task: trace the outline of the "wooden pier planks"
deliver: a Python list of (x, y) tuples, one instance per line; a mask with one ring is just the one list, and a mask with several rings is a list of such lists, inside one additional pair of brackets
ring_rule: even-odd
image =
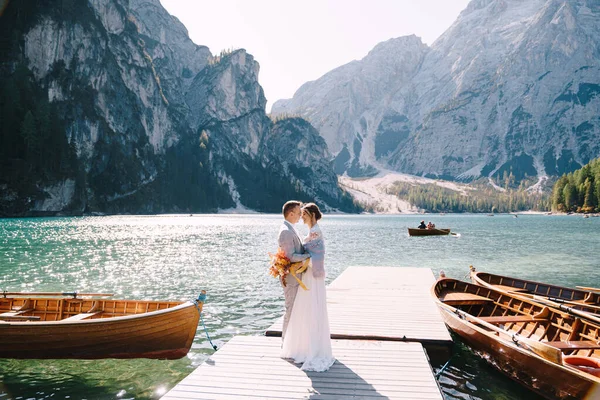
[(324, 399), (443, 399), (422, 346), (417, 343), (409, 343), (351, 340), (333, 340), (332, 345), (336, 363), (326, 372), (319, 373), (301, 371), (300, 366), (279, 358), (281, 339), (273, 337), (251, 337), (237, 336), (232, 339), (191, 374), (164, 396), (162, 400), (203, 399)]
[[(436, 282), (430, 268), (375, 267), (349, 267), (327, 287), (328, 310), (332, 338), (345, 339), (400, 340), (445, 346), (450, 346), (452, 341), (430, 293), (431, 286)], [(267, 336), (281, 336), (281, 318), (265, 332)]]
[[(326, 400), (365, 399), (443, 399), (427, 357), (421, 343), (449, 347), (452, 341), (429, 291), (435, 280), (431, 270), (422, 268), (370, 267), (349, 267), (327, 288), (328, 306), (332, 337), (353, 340), (332, 340), (333, 353), (338, 361), (326, 372), (318, 373), (301, 371), (300, 366), (279, 358), (282, 340), (278, 337), (236, 336), (164, 396), (162, 400), (216, 399), (223, 400), (276, 399), (322, 399)], [(281, 320), (267, 330), (267, 335), (281, 336)]]

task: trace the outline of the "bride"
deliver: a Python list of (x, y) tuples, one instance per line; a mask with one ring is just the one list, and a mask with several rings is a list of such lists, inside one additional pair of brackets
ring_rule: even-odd
[(281, 357), (291, 359), (296, 363), (302, 363), (302, 370), (322, 372), (328, 370), (335, 361), (332, 353), (329, 324), (326, 301), (324, 260), (325, 248), (323, 234), (317, 222), (323, 216), (317, 205), (313, 203), (307, 203), (302, 208), (302, 220), (310, 228), (308, 236), (304, 240), (304, 247), (311, 255), (309, 268), (303, 275), (302, 280), (309, 290), (298, 289), (289, 323), (283, 343)]

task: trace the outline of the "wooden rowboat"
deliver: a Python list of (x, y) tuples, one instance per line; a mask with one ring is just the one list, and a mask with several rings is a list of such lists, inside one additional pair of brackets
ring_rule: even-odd
[(443, 278), (434, 284), (432, 293), (447, 326), (473, 348), (476, 353), (500, 371), (548, 399), (600, 399), (600, 324), (574, 316), (561, 310), (504, 292), (452, 279)]
[(428, 236), (445, 235), (449, 235), (451, 230), (450, 228), (444, 229), (426, 229), (412, 228), (408, 228), (408, 232), (409, 236)]
[(35, 359), (66, 359), (136, 358), (171, 359), (181, 358), (188, 353), (194, 338), (203, 304), (204, 291), (199, 299), (194, 302), (125, 300), (55, 296), (47, 297), (32, 294), (6, 293), (0, 299), (0, 358)]
[(491, 288), (502, 291), (529, 297), (535, 300), (543, 302), (554, 302), (556, 306), (560, 306), (564, 308), (567, 306), (579, 311), (600, 315), (600, 293), (580, 289), (576, 289), (528, 280), (498, 275), (478, 271), (472, 266), (470, 266), (470, 275), (472, 283), (482, 286)]

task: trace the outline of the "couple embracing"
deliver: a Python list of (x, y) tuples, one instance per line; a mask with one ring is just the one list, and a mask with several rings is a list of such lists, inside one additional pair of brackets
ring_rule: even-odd
[[(287, 201), (283, 207), (284, 221), (280, 229), (278, 241), (280, 247), (293, 264), (310, 258), (309, 268), (299, 277), (309, 290), (299, 289), (299, 283), (294, 279), (288, 276), (281, 278), (284, 289), (286, 311), (283, 320), (282, 336), (283, 340), (281, 358), (292, 359), (296, 363), (302, 363), (301, 370), (322, 372), (328, 370), (335, 361), (332, 354), (326, 299), (324, 260), (325, 250), (324, 238), (318, 222), (323, 215), (316, 204), (312, 203), (303, 204), (297, 201)], [(301, 218), (308, 227), (310, 232), (302, 241), (294, 227)]]

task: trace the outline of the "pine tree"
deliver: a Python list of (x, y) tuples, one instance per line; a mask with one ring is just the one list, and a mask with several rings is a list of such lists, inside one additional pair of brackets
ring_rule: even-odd
[(2, 140), (1, 144), (6, 158), (18, 158), (23, 149), (22, 142), (17, 134), (20, 130), (20, 116), (17, 114), (20, 108), (21, 98), (19, 91), (13, 79), (8, 79), (3, 87), (2, 94), (2, 107), (0, 111), (2, 114)]
[(595, 200), (596, 202), (596, 198), (594, 194), (594, 186), (591, 179), (590, 178), (586, 178), (586, 180), (584, 184), (585, 192), (583, 207), (585, 212), (593, 211), (596, 205)]
[(20, 129), (20, 133), (26, 145), (26, 149), (27, 159), (32, 160), (37, 154), (38, 146), (39, 144), (37, 134), (36, 132), (35, 119), (31, 111), (28, 110), (26, 113)]
[(555, 183), (553, 190), (552, 197), (552, 209), (556, 211), (560, 211), (564, 210), (565, 206), (564, 193), (564, 187), (569, 182), (565, 174)]
[(575, 207), (576, 207), (577, 196), (577, 192), (575, 186), (570, 182), (565, 185), (563, 191), (565, 210), (567, 211), (571, 211)]
[(36, 120), (38, 139), (40, 151), (38, 152), (39, 160), (38, 159), (39, 165), (45, 171), (48, 167), (47, 158), (53, 156), (52, 154), (48, 154), (49, 136), (50, 132), (50, 106), (45, 96), (41, 98), (38, 104), (36, 115)]
[(600, 207), (600, 176), (598, 176), (595, 180), (595, 184), (594, 193), (596, 197), (595, 204), (597, 209), (599, 209)]

